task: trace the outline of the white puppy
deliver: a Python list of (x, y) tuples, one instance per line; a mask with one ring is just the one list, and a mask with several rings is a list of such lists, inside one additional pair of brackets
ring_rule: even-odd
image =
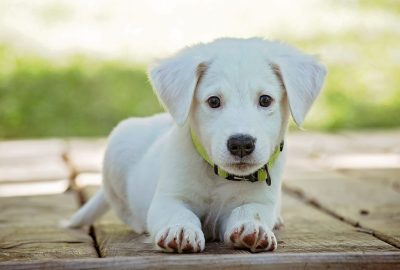
[(200, 44), (183, 50), (171, 57), (161, 61), (150, 69), (149, 76), (155, 91), (169, 113), (146, 118), (133, 118), (125, 120), (114, 129), (110, 137), (104, 160), (103, 171), (104, 188), (71, 218), (70, 227), (77, 227), (91, 223), (111, 206), (122, 220), (138, 233), (148, 232), (159, 249), (169, 252), (201, 252), (205, 246), (205, 239), (224, 241), (227, 245), (252, 251), (269, 251), (277, 248), (277, 242), (272, 229), (279, 219), (281, 190), (281, 178), (285, 157), (285, 146), (282, 150), (290, 111), (296, 123), (301, 125), (307, 112), (321, 89), (326, 71), (313, 57), (301, 53), (285, 44), (255, 38), (251, 39), (220, 39), (208, 44)]

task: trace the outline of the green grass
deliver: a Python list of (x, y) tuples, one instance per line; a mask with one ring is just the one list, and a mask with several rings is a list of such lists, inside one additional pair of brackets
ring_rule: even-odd
[[(48, 60), (35, 56), (20, 56), (14, 53), (12, 49), (2, 46), (0, 50), (0, 138), (48, 137), (53, 136), (105, 136), (122, 119), (131, 116), (143, 116), (162, 111), (146, 77), (145, 67), (121, 62), (99, 61), (82, 57), (76, 57), (62, 63)], [(305, 126), (308, 129), (335, 131), (343, 129), (382, 128), (400, 127), (400, 37), (389, 32), (368, 34), (362, 33), (346, 33), (339, 36), (321, 36), (303, 40), (286, 40), (310, 53), (324, 52), (331, 59), (322, 59), (328, 68), (328, 74), (324, 89), (307, 119)]]
[(359, 0), (358, 3), (359, 7), (367, 10), (371, 10), (375, 11), (377, 10), (384, 11), (388, 11), (392, 13), (399, 14), (400, 14), (400, 4), (398, 0)]
[(328, 73), (324, 89), (312, 110), (307, 120), (306, 127), (313, 129), (332, 131), (343, 129), (367, 129), (400, 127), (400, 36), (387, 32), (365, 34), (365, 33), (352, 32), (334, 36), (320, 36), (311, 40), (297, 41), (298, 45), (309, 52), (325, 50), (324, 54), (333, 55), (333, 59), (327, 60)]
[(55, 64), (49, 61), (35, 57), (17, 57), (3, 47), (0, 51), (0, 137), (7, 138), (62, 136), (104, 136), (122, 119), (131, 116), (142, 116), (161, 111), (161, 107), (155, 97), (147, 80), (144, 68), (116, 62), (99, 62), (80, 58), (76, 58), (62, 64)]

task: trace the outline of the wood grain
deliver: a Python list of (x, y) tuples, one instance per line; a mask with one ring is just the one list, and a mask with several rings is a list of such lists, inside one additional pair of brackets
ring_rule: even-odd
[(353, 142), (364, 147), (368, 145), (367, 149), (372, 147), (381, 150), (378, 152), (387, 153), (385, 152), (396, 153), (400, 153), (400, 129), (394, 129), (390, 130), (378, 130), (366, 132), (353, 131), (343, 132), (341, 133), (350, 139)]
[(397, 251), (399, 250), (365, 232), (357, 229), (339, 220), (308, 205), (306, 205), (301, 201), (285, 194), (283, 197), (283, 215), (285, 222), (285, 227), (277, 232), (278, 238), (282, 241), (279, 252), (338, 252), (343, 253), (353, 251), (361, 251), (363, 252), (374, 251), (378, 252), (383, 251)]
[(69, 187), (70, 183), (69, 179), (52, 179), (54, 180), (43, 181), (45, 180), (40, 181), (36, 181), (13, 183), (0, 183), (0, 197), (8, 197), (21, 196), (33, 195), (56, 194), (60, 194), (66, 191)]
[[(59, 221), (67, 218), (78, 208), (78, 194), (70, 192), (56, 195), (0, 198), (0, 269), (199, 269), (215, 267), (219, 269), (394, 269), (400, 269), (400, 164), (396, 164), (400, 151), (400, 130), (387, 132), (360, 133), (348, 132), (338, 134), (302, 133), (291, 134), (287, 142), (289, 161), (285, 176), (286, 191), (283, 197), (283, 212), (285, 227), (275, 232), (279, 241), (278, 251), (271, 253), (251, 254), (246, 251), (227, 248), (221, 243), (207, 243), (205, 253), (193, 255), (164, 254), (153, 249), (146, 236), (135, 234), (110, 212), (94, 224), (93, 231), (102, 259), (98, 258), (94, 242), (87, 230), (69, 230), (58, 227)], [(84, 187), (89, 184), (99, 183), (99, 175), (105, 140), (42, 140), (29, 141), (0, 142), (0, 193), (9, 193), (6, 186), (21, 182), (27, 190), (34, 188), (26, 183), (45, 184), (36, 188), (44, 190), (46, 185), (74, 176), (77, 188), (83, 189), (80, 195), (87, 198), (93, 194), (97, 187)], [(63, 161), (63, 154), (67, 157), (69, 168)], [(379, 166), (374, 166), (372, 161), (378, 161)], [(363, 157), (368, 163), (362, 163)]]
[(369, 229), (376, 234), (385, 235), (385, 239), (400, 248), (400, 197), (398, 191), (394, 190), (391, 186), (386, 184), (378, 178), (373, 180), (367, 178), (361, 179), (343, 175), (324, 175), (325, 181), (304, 174), (303, 178), (297, 173), (297, 179), (286, 182), (287, 187), (296, 192), (306, 200), (328, 211), (354, 225)]
[(47, 139), (43, 140), (30, 140), (0, 141), (0, 164), (12, 163), (17, 160), (31, 160), (36, 158), (52, 156), (58, 156), (65, 150), (66, 144), (65, 140), (57, 139)]
[(44, 140), (40, 141), (18, 141), (0, 142), (0, 183), (22, 181), (22, 182), (46, 180), (59, 179), (68, 179), (69, 175), (69, 171), (64, 162), (62, 156), (65, 150), (65, 142), (58, 140)]
[(69, 217), (78, 207), (77, 199), (75, 194), (69, 193), (64, 194), (41, 196), (5, 198), (0, 198), (0, 261), (17, 260), (32, 260), (58, 258), (81, 258), (98, 257), (92, 239), (89, 235), (87, 230), (72, 230), (64, 229), (59, 226), (60, 221)]
[(32, 157), (32, 159), (28, 159), (16, 160), (12, 162), (4, 163), (0, 163), (0, 183), (40, 181), (46, 181), (56, 179), (68, 179), (69, 175), (69, 172), (60, 154), (59, 156), (37, 157)]
[(298, 270), (332, 269), (330, 270), (354, 269), (361, 270), (384, 269), (391, 270), (400, 268), (400, 258), (398, 253), (392, 252), (383, 252), (378, 255), (374, 253), (354, 252), (343, 253), (288, 253), (278, 254), (272, 253), (250, 254), (235, 254), (220, 256), (203, 254), (189, 255), (179, 255), (169, 254), (165, 256), (119, 257), (114, 257), (98, 259), (86, 259), (64, 260), (66, 259), (37, 261), (28, 263), (24, 262), (15, 263), (15, 262), (0, 263), (0, 269), (30, 270), (43, 269), (149, 269), (154, 269), (158, 270), (169, 269), (180, 269), (184, 270), (189, 269), (197, 270), (201, 269), (238, 270), (266, 270), (270, 269), (279, 270), (291, 269)]
[[(355, 226), (361, 227), (366, 231), (395, 246), (400, 248), (400, 198), (399, 194), (400, 186), (400, 160), (397, 168), (395, 162), (385, 168), (384, 161), (379, 169), (373, 165), (360, 167), (358, 161), (352, 167), (351, 160), (343, 167), (332, 166), (326, 161), (333, 160), (326, 156), (311, 154), (307, 156), (303, 153), (309, 151), (309, 146), (306, 142), (302, 143), (296, 142), (294, 151), (289, 149), (289, 162), (284, 181), (288, 191), (296, 193), (306, 201)], [(396, 153), (396, 148), (391, 149), (390, 145), (400, 145), (400, 137), (391, 137), (389, 143), (385, 143), (385, 136), (375, 134), (373, 139), (366, 139), (362, 136), (357, 137), (354, 133), (346, 137), (342, 137), (341, 144), (335, 144), (339, 149), (332, 151), (332, 156), (336, 152), (341, 154), (346, 153), (350, 156), (355, 153), (372, 154)], [(318, 135), (322, 138), (313, 141), (313, 149), (324, 148), (327, 140), (322, 139), (324, 135)], [(313, 170), (292, 166), (292, 162), (296, 163), (297, 159), (314, 167)], [(369, 162), (367, 158), (365, 162)]]
[(105, 145), (106, 141), (104, 139), (88, 140), (78, 139), (68, 140), (68, 148), (67, 153), (68, 159), (72, 167), (73, 167), (77, 174), (82, 173), (87, 173), (100, 172), (101, 170), (102, 162), (105, 149)]
[[(283, 203), (283, 214), (285, 221), (285, 227), (275, 232), (278, 238), (279, 246), (276, 253), (280, 253), (295, 252), (299, 253), (316, 252), (337, 252), (344, 253), (354, 251), (370, 252), (397, 251), (397, 249), (371, 235), (361, 231), (358, 231), (351, 226), (336, 219), (310, 206), (295, 198), (284, 194)], [(152, 254), (166, 255), (155, 250), (153, 244), (144, 236), (138, 235), (132, 232), (128, 226), (124, 224), (111, 212), (94, 224), (95, 235), (99, 246), (100, 253), (102, 257), (122, 256), (142, 256)], [(249, 253), (243, 250), (235, 250), (225, 246), (221, 243), (214, 242), (206, 244), (205, 254), (228, 254)], [(96, 187), (87, 187), (84, 191), (84, 197), (87, 198), (95, 193)]]
[[(115, 215), (113, 211), (109, 211), (105, 216), (96, 221), (93, 227), (94, 229), (96, 239), (101, 257), (130, 256), (144, 256), (148, 255), (167, 256), (168, 254), (163, 253), (155, 249), (154, 245), (146, 235), (139, 235), (135, 233)], [(242, 250), (236, 250), (225, 247), (222, 243), (217, 242), (208, 243), (203, 254), (250, 254), (249, 252)], [(98, 190), (98, 186), (88, 186), (83, 189), (83, 196), (85, 200), (91, 197)]]
[(16, 141), (0, 142), (0, 197), (11, 196), (33, 195), (51, 193), (61, 193), (68, 189), (70, 173), (64, 161), (62, 156), (65, 150), (65, 142), (61, 140), (39, 140), (37, 141)]
[(74, 180), (75, 184), (77, 188), (82, 188), (88, 186), (97, 186), (102, 184), (102, 177), (100, 173), (79, 173)]

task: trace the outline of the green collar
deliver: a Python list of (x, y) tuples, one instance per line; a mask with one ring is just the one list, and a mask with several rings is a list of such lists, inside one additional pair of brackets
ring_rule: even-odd
[(271, 177), (269, 171), (273, 165), (276, 161), (280, 153), (283, 149), (284, 144), (283, 140), (280, 145), (277, 146), (270, 159), (264, 166), (257, 171), (252, 174), (245, 176), (239, 176), (230, 174), (217, 166), (219, 165), (214, 164), (209, 157), (206, 151), (200, 142), (199, 138), (195, 134), (191, 128), (191, 135), (193, 143), (197, 151), (204, 160), (212, 166), (214, 167), (214, 173), (221, 177), (222, 177), (228, 180), (237, 181), (241, 181), (246, 180), (252, 182), (265, 181), (268, 186), (272, 185), (271, 184)]

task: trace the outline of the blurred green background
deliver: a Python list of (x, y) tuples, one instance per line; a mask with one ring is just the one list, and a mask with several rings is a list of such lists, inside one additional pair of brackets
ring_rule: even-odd
[[(0, 138), (50, 137), (57, 136), (106, 136), (114, 125), (124, 118), (131, 116), (143, 116), (162, 111), (146, 77), (146, 67), (151, 57), (146, 60), (135, 61), (135, 57), (100, 57), (79, 51), (73, 51), (59, 58), (49, 57), (37, 50), (29, 50), (29, 43), (21, 49), (20, 43), (7, 40), (0, 32)], [(284, 40), (310, 53), (316, 53), (327, 66), (329, 72), (322, 95), (318, 99), (305, 124), (305, 128), (327, 131), (335, 131), (345, 129), (362, 129), (391, 128), (400, 126), (400, 1), (333, 1), (327, 7), (356, 11), (360, 18), (356, 18), (358, 27), (343, 28), (339, 31), (318, 31), (309, 35), (291, 35), (290, 31), (267, 34), (256, 34)], [(58, 23), (59, 18), (65, 16), (63, 8), (58, 9), (56, 4), (52, 3), (40, 16), (44, 17), (47, 24)], [(382, 25), (371, 30), (368, 17), (374, 18), (373, 25), (382, 20)], [(3, 7), (9, 7), (12, 2), (3, 2)], [(181, 43), (185, 44), (186, 40), (181, 38)], [(362, 14), (368, 14), (364, 19)]]

